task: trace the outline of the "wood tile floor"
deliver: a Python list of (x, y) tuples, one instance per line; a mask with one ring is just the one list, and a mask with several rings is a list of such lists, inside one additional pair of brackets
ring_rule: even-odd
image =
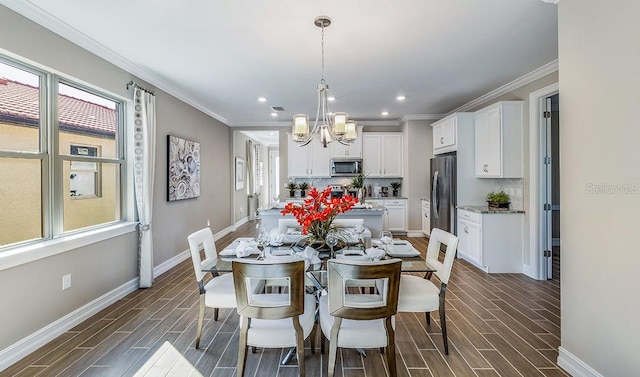
[[(212, 311), (208, 308), (200, 350), (194, 348), (198, 308), (198, 294), (191, 261), (186, 260), (156, 279), (152, 288), (136, 291), (87, 320), (0, 373), (3, 376), (235, 376), (238, 341), (238, 316), (234, 310), (220, 310), (219, 322), (212, 321)], [(431, 326), (426, 326), (423, 314), (402, 313), (397, 316), (396, 331), (398, 376), (465, 376), (568, 376), (556, 363), (560, 341), (560, 286), (557, 280), (537, 281), (520, 274), (486, 274), (458, 258), (455, 263), (447, 294), (447, 315), (450, 355), (444, 356), (437, 312), (433, 312)], [(366, 358), (352, 350), (344, 349), (337, 362), (336, 377), (368, 377), (387, 376), (384, 356), (375, 350), (368, 350)], [(296, 376), (298, 371), (295, 360), (289, 365), (282, 366), (278, 364), (286, 350), (266, 349), (248, 355), (246, 376)], [(306, 376), (327, 376), (327, 356), (306, 349)], [(237, 237), (255, 235), (255, 222), (250, 222), (216, 242), (219, 251)], [(420, 251), (426, 250), (428, 238), (408, 238)]]

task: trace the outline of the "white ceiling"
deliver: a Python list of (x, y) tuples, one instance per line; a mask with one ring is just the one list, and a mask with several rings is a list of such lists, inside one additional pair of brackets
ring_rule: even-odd
[[(317, 15), (330, 16), (333, 22), (325, 31), (325, 78), (336, 101), (330, 105), (332, 111), (344, 111), (364, 125), (397, 125), (403, 119), (435, 119), (531, 72), (557, 68), (557, 6), (538, 0), (282, 0), (172, 1), (0, 0), (1, 3), (123, 68), (155, 86), (180, 98), (231, 126), (268, 126), (289, 124), (294, 113), (308, 113), (313, 120), (316, 112), (316, 88), (321, 76), (320, 29), (312, 22)], [(285, 110), (276, 118), (271, 116), (270, 106), (282, 106)], [(404, 102), (395, 101), (396, 95), (406, 95)], [(269, 99), (265, 104), (256, 101), (261, 95)], [(389, 111), (389, 116), (382, 116), (381, 111)]]

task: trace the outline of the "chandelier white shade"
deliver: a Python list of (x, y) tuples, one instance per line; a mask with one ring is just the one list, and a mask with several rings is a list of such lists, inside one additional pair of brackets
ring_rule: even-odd
[(324, 29), (331, 24), (331, 18), (324, 16), (315, 17), (314, 24), (322, 29), (322, 37), (321, 41), (322, 51), (322, 73), (321, 80), (317, 87), (318, 97), (317, 111), (313, 126), (310, 130), (309, 116), (305, 114), (297, 114), (293, 116), (292, 136), (294, 141), (301, 146), (307, 145), (313, 140), (316, 135), (325, 148), (331, 141), (336, 141), (342, 144), (347, 145), (355, 141), (357, 137), (357, 125), (355, 121), (349, 121), (347, 113), (343, 112), (330, 113), (328, 107), (328, 94), (329, 88), (324, 79)]

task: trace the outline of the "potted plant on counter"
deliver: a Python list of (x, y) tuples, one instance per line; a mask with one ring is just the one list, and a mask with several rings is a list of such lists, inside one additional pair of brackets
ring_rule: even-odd
[(398, 197), (399, 195), (399, 189), (401, 185), (401, 183), (399, 182), (391, 182), (390, 185), (392, 187), (393, 191), (393, 195), (394, 197)]
[(289, 182), (287, 186), (290, 192), (290, 197), (295, 197), (295, 190), (299, 188), (298, 187), (297, 184), (293, 182)]
[(487, 196), (486, 200), (487, 200), (489, 209), (508, 209), (510, 204), (510, 196), (503, 191), (499, 192), (490, 192)]
[(307, 192), (306, 192), (309, 187), (308, 183), (304, 182), (301, 182), (298, 186), (301, 191), (301, 198), (305, 198), (307, 196)]
[(352, 178), (351, 187), (357, 191), (357, 197), (361, 203), (364, 203), (364, 200), (365, 196), (363, 191), (364, 189), (364, 183), (366, 176), (361, 173)]

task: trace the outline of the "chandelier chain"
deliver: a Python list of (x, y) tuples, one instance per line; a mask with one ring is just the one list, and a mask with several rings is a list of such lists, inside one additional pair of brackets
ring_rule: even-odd
[(323, 83), (324, 81), (324, 68), (325, 64), (324, 45), (324, 22), (321, 27), (321, 79)]

